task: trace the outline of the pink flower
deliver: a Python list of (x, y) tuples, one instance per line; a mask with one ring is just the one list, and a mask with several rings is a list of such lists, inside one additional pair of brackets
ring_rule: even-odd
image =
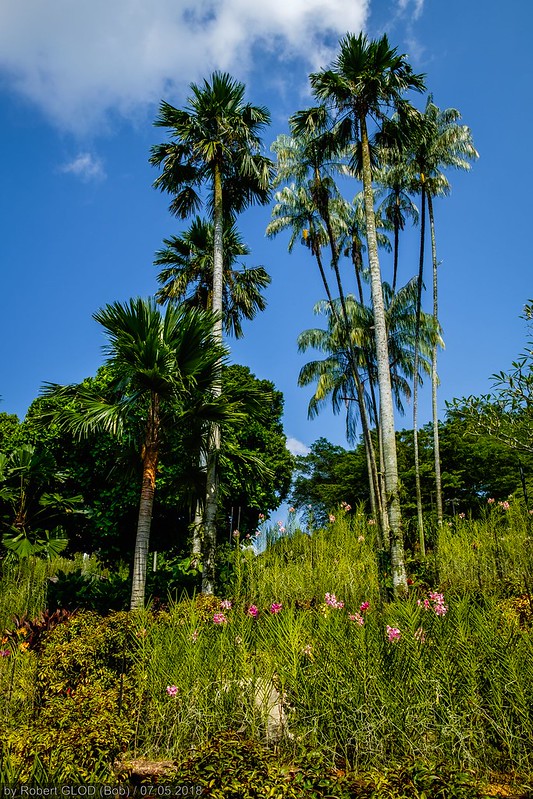
[(178, 693), (178, 687), (174, 685), (171, 686), (167, 685), (166, 690), (167, 694), (172, 697), (176, 697)]
[(265, 520), (265, 515), (262, 513), (259, 514), (259, 518), (261, 521)]
[(348, 616), (349, 620), (355, 622), (359, 625), (361, 626), (364, 624), (364, 620), (363, 616), (359, 613), (354, 613), (356, 614), (349, 614)]
[(220, 606), (221, 610), (230, 610), (232, 607), (232, 603), (231, 601), (226, 599), (227, 600), (223, 600), (220, 602)]
[(295, 509), (294, 507), (290, 507), (289, 509), (289, 513), (295, 513)]
[(257, 617), (259, 612), (257, 607), (256, 606), (252, 604), (248, 609), (246, 614), (252, 617), (255, 618)]
[(351, 505), (344, 501), (341, 502), (341, 507), (343, 508), (345, 512), (349, 512), (351, 509)]
[(191, 636), (191, 639), (194, 644), (197, 640), (199, 636), (198, 630), (196, 629), (195, 629)]
[(213, 619), (213, 623), (219, 625), (225, 624), (228, 621), (224, 614), (220, 612), (218, 612), (214, 614)]
[(487, 501), (488, 504), (492, 504), (496, 501), (495, 500), (492, 496), (491, 498), (488, 498)]
[(282, 603), (279, 603), (273, 602), (270, 607), (270, 611), (272, 614), (276, 614), (280, 612), (282, 609)]
[(239, 538), (240, 534), (241, 533), (237, 530), (234, 530), (232, 534), (233, 538)]
[(367, 611), (369, 609), (370, 605), (369, 601), (364, 601), (360, 606), (360, 611), (363, 613)]
[(505, 501), (501, 502), (503, 501), (498, 502), (498, 506), (502, 508), (504, 511), (508, 511), (510, 509), (510, 505), (508, 501), (506, 499)]
[(458, 514), (459, 518), (464, 519), (465, 517), (465, 513), (463, 512)]
[(0, 650), (0, 657), (9, 657), (11, 653), (9, 649), (3, 649), (5, 650)]
[(394, 642), (398, 641), (401, 637), (401, 633), (398, 628), (387, 625), (386, 629), (389, 642)]
[(331, 515), (330, 513), (329, 518), (330, 523), (334, 523), (335, 521), (335, 517), (332, 513)]
[(344, 602), (337, 599), (335, 594), (330, 594), (329, 592), (325, 594), (325, 600), (326, 604), (333, 608), (340, 609), (344, 607)]

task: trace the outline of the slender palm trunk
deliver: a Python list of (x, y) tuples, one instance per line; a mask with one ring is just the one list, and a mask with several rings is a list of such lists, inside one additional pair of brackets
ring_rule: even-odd
[(424, 176), (422, 176), (421, 202), (420, 243), (419, 268), (417, 287), (417, 297), (415, 331), (414, 361), (413, 396), (413, 434), (417, 514), (419, 541), (420, 553), (421, 557), (425, 558), (425, 541), (421, 490), (419, 448), (418, 429), (418, 396), (419, 382), (418, 378), (419, 368), (419, 350), (421, 306), (423, 279), (425, 237), (425, 219), (426, 193)]
[(392, 290), (394, 294), (396, 290), (398, 265), (399, 249), (399, 228), (400, 198), (398, 194), (396, 194), (395, 201), (396, 206), (394, 220), (394, 249), (393, 272)]
[(404, 547), (400, 504), (394, 416), (388, 346), (388, 339), (376, 232), (369, 142), (365, 116), (363, 112), (359, 116), (362, 150), (363, 174), (363, 192), (364, 196), (367, 240), (371, 282), (371, 293), (374, 316), (380, 409), (382, 443), (385, 477), (386, 501), (390, 527), (391, 561), (394, 596), (406, 595), (408, 589), (405, 567)]
[[(207, 460), (205, 516), (204, 531), (204, 557), (202, 583), (202, 592), (208, 594), (214, 594), (216, 546), (216, 519), (218, 504), (218, 457), (221, 441), (220, 425), (214, 423), (211, 428), (209, 452)], [(222, 343), (223, 268), (223, 213), (222, 176), (220, 163), (215, 163), (213, 179), (214, 221), (213, 291), (212, 302), (212, 311), (218, 315), (214, 330), (215, 341)], [(220, 373), (213, 385), (213, 392), (216, 396), (220, 396), (222, 391), (221, 378)]]
[[(437, 396), (438, 379), (437, 366), (437, 344), (435, 341), (432, 351), (432, 411), (433, 429), (436, 495), (437, 522), (440, 527), (443, 522), (443, 511), (442, 488), (439, 434)], [(428, 193), (427, 197), (430, 226), (432, 250), (433, 280), (433, 316), (436, 330), (438, 323), (438, 278), (437, 274), (438, 268), (435, 231), (433, 205), (431, 193)]]
[(138, 609), (144, 607), (147, 565), (152, 514), (159, 450), (159, 432), (160, 424), (158, 395), (152, 392), (143, 453), (143, 473), (134, 557), (132, 587), (130, 609)]

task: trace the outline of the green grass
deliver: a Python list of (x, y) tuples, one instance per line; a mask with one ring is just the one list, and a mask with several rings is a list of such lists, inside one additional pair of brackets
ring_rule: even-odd
[[(381, 603), (372, 534), (362, 515), (337, 513), (335, 523), (311, 536), (296, 531), (255, 557), (251, 550), (236, 550), (233, 582), (227, 589), (231, 608), (220, 608), (221, 598), (185, 599), (156, 614), (149, 610), (103, 619), (94, 614), (53, 631), (42, 653), (30, 652), (17, 641), (10, 657), (0, 658), (0, 702), (4, 723), (0, 735), (0, 752), (12, 770), (24, 763), (29, 774), (32, 753), (47, 765), (53, 732), (47, 725), (81, 725), (82, 701), (94, 708), (94, 768), (106, 754), (104, 727), (116, 725), (113, 747), (126, 747), (130, 756), (184, 762), (228, 732), (258, 745), (275, 743), (280, 763), (299, 763), (306, 751), (320, 752), (321, 769), (357, 771), (400, 769), (408, 763), (445, 764), (449, 768), (485, 774), (495, 771), (526, 775), (533, 774), (533, 615), (527, 595), (531, 572), (527, 518), (495, 508), (480, 522), (459, 519), (439, 530), (437, 549), (429, 556), (441, 584), (428, 586), (413, 573), (414, 586), (408, 601)], [(37, 561), (3, 577), (0, 605), (6, 625), (12, 610), (36, 612), (43, 606), (45, 584), (55, 565)], [(435, 590), (443, 591), (447, 612), (437, 615), (438, 600), (423, 601)], [(33, 718), (34, 733), (16, 734), (21, 718)], [(81, 767), (76, 748), (71, 748), (68, 774)], [(273, 717), (272, 705), (277, 698), (283, 704), (283, 716)], [(338, 608), (326, 603), (326, 593), (336, 595)], [(226, 621), (215, 625), (214, 614), (223, 613)], [(277, 614), (270, 611), (273, 601), (283, 606)], [(251, 604), (258, 608), (257, 618), (249, 614)], [(396, 639), (388, 628), (400, 630)]]

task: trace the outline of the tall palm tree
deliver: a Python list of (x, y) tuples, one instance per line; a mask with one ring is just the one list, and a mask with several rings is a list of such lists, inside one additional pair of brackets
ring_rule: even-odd
[[(107, 305), (94, 314), (94, 319), (103, 326), (109, 343), (104, 348), (113, 376), (107, 397), (101, 397), (86, 385), (62, 386), (48, 384), (43, 391), (43, 396), (60, 398), (65, 401), (62, 408), (53, 412), (53, 420), (60, 428), (67, 429), (81, 437), (95, 431), (104, 431), (121, 437), (126, 420), (134, 414), (142, 414), (142, 429), (140, 433), (142, 468), (142, 481), (134, 556), (131, 607), (140, 608), (144, 603), (147, 561), (156, 478), (161, 446), (161, 435), (165, 425), (184, 423), (189, 419), (204, 418), (219, 421), (239, 411), (214, 392), (220, 361), (226, 354), (225, 347), (213, 337), (214, 316), (211, 312), (168, 305), (164, 314), (154, 301), (137, 298), (123, 304), (118, 302)], [(44, 411), (43, 422), (48, 418)]]
[[(394, 592), (397, 596), (407, 592), (396, 451), (394, 415), (385, 311), (374, 212), (373, 172), (368, 124), (369, 119), (382, 120), (389, 111), (404, 103), (403, 94), (410, 90), (422, 91), (424, 87), (423, 76), (414, 74), (404, 55), (398, 55), (396, 48), (391, 48), (386, 35), (377, 40), (369, 41), (363, 33), (358, 36), (349, 33), (340, 41), (340, 52), (330, 68), (310, 75), (310, 80), (314, 95), (322, 103), (326, 103), (336, 115), (335, 129), (340, 139), (352, 143), (354, 152), (352, 163), (354, 171), (358, 170), (359, 156), (365, 204), (366, 230), (375, 332), (386, 492), (391, 534), (391, 558)], [(311, 109), (294, 117), (296, 131), (313, 129), (321, 112), (317, 109)]]
[[(222, 341), (224, 264), (223, 249), (224, 216), (239, 213), (252, 203), (268, 203), (273, 163), (262, 154), (260, 132), (271, 122), (268, 109), (244, 102), (245, 86), (226, 73), (216, 71), (200, 86), (191, 83), (192, 94), (185, 109), (179, 109), (163, 101), (155, 125), (170, 130), (171, 141), (153, 147), (150, 162), (163, 170), (153, 185), (173, 195), (169, 210), (178, 217), (185, 218), (198, 210), (203, 203), (199, 192), (204, 186), (208, 193), (208, 203), (213, 222), (213, 276), (212, 309), (216, 313), (215, 334), (217, 340)], [(205, 516), (206, 559), (204, 565), (202, 589), (209, 594), (213, 592), (218, 480), (216, 464), (220, 443), (220, 428), (215, 425), (211, 431), (210, 455), (208, 459)], [(220, 384), (216, 390), (221, 393)]]
[[(411, 142), (410, 164), (411, 186), (421, 193), (421, 219), (425, 220), (426, 203), (429, 218), (432, 253), (433, 316), (438, 320), (438, 267), (434, 219), (433, 198), (449, 194), (450, 184), (442, 170), (449, 168), (470, 169), (470, 162), (479, 156), (474, 146), (471, 131), (467, 126), (458, 124), (461, 116), (458, 110), (451, 108), (440, 110), (433, 102), (432, 96), (428, 96), (426, 108), (415, 125)], [(432, 352), (432, 407), (436, 488), (437, 521), (440, 526), (443, 520), (443, 512), (437, 398), (438, 377), (437, 372), (437, 344)], [(419, 295), (421, 300), (421, 292), (424, 251), (425, 225), (421, 224), (420, 262), (419, 277)], [(417, 453), (416, 430), (415, 432), (415, 457)]]

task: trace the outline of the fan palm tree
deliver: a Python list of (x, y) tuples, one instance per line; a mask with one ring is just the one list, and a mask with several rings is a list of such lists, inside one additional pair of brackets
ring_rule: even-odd
[[(400, 505), (393, 402), (385, 311), (374, 214), (373, 172), (368, 124), (369, 117), (379, 121), (405, 101), (402, 94), (410, 90), (422, 91), (424, 87), (423, 76), (414, 74), (405, 57), (390, 47), (386, 34), (378, 40), (369, 41), (363, 33), (358, 36), (349, 33), (340, 41), (340, 52), (330, 68), (310, 75), (310, 80), (314, 95), (322, 103), (326, 103), (335, 115), (335, 130), (339, 140), (353, 145), (352, 167), (354, 172), (360, 168), (363, 184), (367, 241), (375, 332), (386, 492), (391, 533), (391, 560), (395, 595), (405, 594), (407, 590)], [(316, 120), (324, 113), (315, 107), (293, 117), (296, 131), (316, 129)]]
[[(142, 419), (141, 441), (142, 481), (134, 556), (131, 607), (138, 608), (144, 604), (147, 559), (157, 471), (161, 448), (161, 436), (165, 425), (186, 423), (187, 419), (205, 418), (218, 422), (240, 411), (215, 393), (214, 389), (220, 364), (227, 351), (213, 336), (214, 317), (211, 312), (168, 305), (163, 315), (155, 301), (137, 298), (123, 304), (117, 302), (105, 306), (92, 317), (103, 326), (109, 342), (104, 348), (113, 376), (107, 397), (100, 396), (86, 385), (62, 386), (47, 384), (42, 393), (45, 397), (60, 397), (65, 401), (62, 408), (53, 412), (53, 421), (61, 428), (66, 429), (81, 437), (95, 431), (102, 431), (122, 436), (127, 418), (140, 414)], [(45, 410), (41, 421), (49, 420)]]
[[(224, 264), (224, 216), (237, 214), (255, 202), (268, 203), (273, 163), (261, 153), (261, 131), (271, 122), (268, 109), (244, 102), (245, 86), (226, 73), (216, 71), (200, 86), (191, 83), (191, 96), (185, 109), (179, 109), (163, 101), (155, 125), (169, 129), (172, 141), (153, 146), (150, 163), (163, 169), (153, 186), (173, 195), (169, 210), (182, 219), (197, 211), (202, 204), (200, 189), (207, 187), (208, 203), (213, 221), (213, 275), (212, 308), (216, 315), (215, 337), (222, 341)], [(220, 428), (215, 425), (211, 432), (211, 444), (207, 467), (205, 515), (205, 537), (212, 550), (216, 537), (215, 523), (217, 507), (218, 481), (216, 468), (217, 454), (220, 448)], [(213, 572), (204, 566), (204, 591), (213, 591)], [(219, 384), (215, 389), (219, 394), (222, 390)]]

